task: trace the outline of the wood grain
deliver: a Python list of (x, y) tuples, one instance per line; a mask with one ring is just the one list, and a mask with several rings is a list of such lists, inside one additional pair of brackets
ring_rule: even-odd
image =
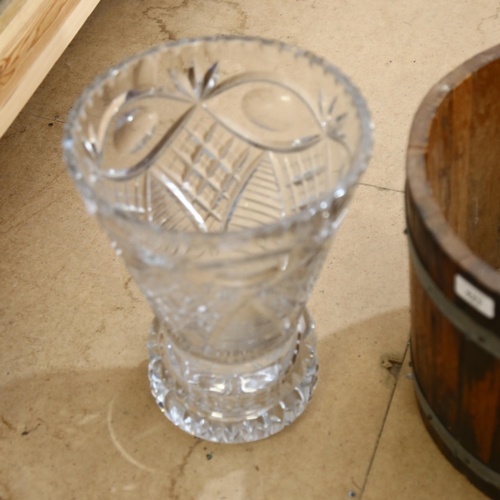
[[(490, 336), (500, 336), (500, 275), (496, 270), (500, 265), (500, 59), (500, 44), (465, 63), (433, 87), (422, 103), (413, 122), (407, 154), (407, 176), (406, 199), (408, 231), (418, 257), (439, 290), (459, 309), (489, 331)], [(412, 266), (411, 277), (412, 358), (416, 380), (435, 415), (455, 440), (472, 455), (496, 473), (500, 473), (500, 360), (478, 343), (471, 342), (441, 311), (426, 292)], [(478, 311), (455, 293), (454, 278), (460, 275), (494, 301), (496, 314), (491, 319)], [(452, 459), (453, 463), (493, 498), (500, 498), (500, 489), (484, 482), (465, 464)], [(440, 436), (430, 431), (442, 450), (447, 448)]]
[(99, 0), (31, 0), (21, 5), (13, 18), (0, 34), (0, 136), (2, 135), (60, 56), (97, 4)]

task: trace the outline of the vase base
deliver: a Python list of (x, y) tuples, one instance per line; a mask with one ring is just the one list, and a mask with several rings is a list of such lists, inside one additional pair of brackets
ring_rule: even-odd
[(159, 407), (168, 419), (187, 433), (208, 441), (224, 443), (244, 443), (264, 439), (280, 431), (295, 420), (304, 410), (312, 396), (317, 380), (318, 366), (315, 347), (316, 341), (313, 323), (307, 311), (305, 311), (303, 321), (299, 322), (305, 331), (297, 333), (301, 339), (299, 348), (293, 363), (285, 375), (267, 392), (265, 400), (269, 403), (260, 408), (253, 406), (251, 410), (242, 411), (239, 415), (228, 417), (219, 411), (203, 411), (189, 403), (189, 397), (186, 393), (186, 386), (180, 383), (177, 377), (165, 366), (162, 355), (162, 340), (157, 328), (152, 325), (148, 345), (150, 357), (149, 368), (149, 377), (152, 393)]

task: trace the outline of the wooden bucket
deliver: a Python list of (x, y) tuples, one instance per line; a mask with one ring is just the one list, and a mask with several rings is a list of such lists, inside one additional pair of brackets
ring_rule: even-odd
[(497, 271), (500, 267), (500, 44), (466, 62), (433, 87), (423, 101), (413, 121), (407, 154), (406, 210), (411, 264), (411, 351), (417, 397), (426, 427), (447, 458), (477, 486), (493, 498), (500, 498), (500, 275)]

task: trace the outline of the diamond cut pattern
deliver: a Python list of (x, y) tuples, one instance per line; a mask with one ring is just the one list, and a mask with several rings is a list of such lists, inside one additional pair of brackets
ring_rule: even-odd
[[(320, 90), (316, 113), (308, 107), (319, 131), (310, 130), (310, 136), (294, 140), (301, 148), (275, 149), (260, 145), (234, 129), (232, 123), (220, 119), (210, 103), (222, 98), (223, 93), (232, 89), (234, 85), (253, 88), (252, 80), (245, 81), (246, 76), (219, 81), (219, 66), (216, 62), (204, 72), (195, 59), (185, 73), (170, 69), (164, 99), (186, 102), (183, 114), (170, 127), (161, 132), (159, 144), (166, 145), (156, 151), (149, 163), (136, 174), (132, 173), (121, 178), (121, 186), (108, 179), (103, 179), (100, 187), (108, 200), (115, 200), (123, 209), (138, 215), (147, 213), (147, 220), (172, 230), (183, 231), (219, 232), (232, 229), (246, 229), (276, 222), (282, 218), (303, 210), (314, 203), (334, 185), (346, 162), (336, 160), (348, 152), (340, 133), (329, 133), (330, 129), (340, 130), (347, 116), (345, 112), (338, 111), (337, 95), (329, 100)], [(222, 110), (232, 100), (224, 96)], [(274, 80), (262, 75), (262, 82), (269, 83)], [(339, 167), (336, 171), (331, 165), (339, 163)], [(274, 84), (287, 86), (275, 79)], [(232, 106), (243, 105), (235, 101)]]
[[(266, 155), (239, 139), (232, 137), (228, 131), (203, 110), (199, 108), (178, 134), (171, 146), (146, 175), (159, 179), (168, 178), (181, 188), (184, 195), (205, 225), (201, 230), (224, 230), (231, 207), (237, 198), (247, 179)], [(162, 211), (153, 205), (146, 208), (148, 213), (177, 211), (179, 209), (170, 203)], [(162, 200), (157, 196), (148, 196), (149, 203), (161, 204)], [(169, 218), (170, 214), (162, 219), (163, 225)]]

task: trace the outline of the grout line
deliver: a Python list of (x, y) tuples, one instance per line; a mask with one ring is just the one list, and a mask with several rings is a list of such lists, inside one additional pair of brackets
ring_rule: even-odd
[(389, 191), (401, 193), (404, 193), (404, 190), (400, 190), (389, 188), (379, 186), (365, 183), (359, 182), (358, 185), (375, 188), (379, 190), (385, 191)]
[(66, 123), (66, 121), (59, 119), (54, 118), (50, 118), (43, 116), (37, 115), (23, 111), (22, 111), (18, 114), (21, 114), (37, 118), (45, 120), (50, 122), (57, 123)]
[(407, 345), (404, 352), (403, 360), (396, 383), (392, 392), (389, 399), (387, 407), (385, 412), (380, 430), (378, 435), (373, 453), (369, 463), (363, 484), (361, 489), (360, 496), (360, 500), (362, 500), (368, 480), (375, 458), (378, 448), (385, 426), (388, 415), (391, 408), (393, 399), (397, 388), (399, 383), (400, 382), (404, 364), (407, 356), (409, 352), (409, 346), (410, 342), (408, 341)]

